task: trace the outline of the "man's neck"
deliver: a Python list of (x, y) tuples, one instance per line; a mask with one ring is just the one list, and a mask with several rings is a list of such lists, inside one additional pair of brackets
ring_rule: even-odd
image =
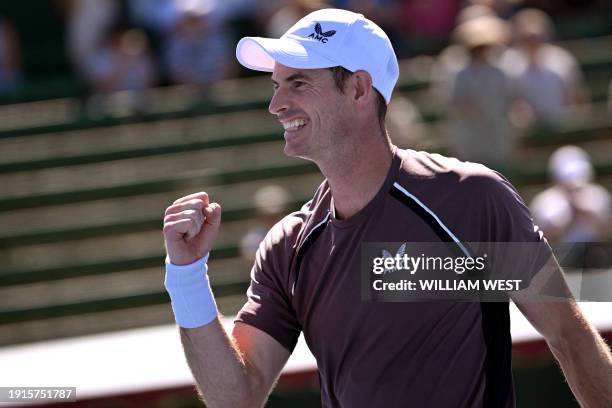
[(329, 184), (334, 202), (334, 206), (337, 217), (342, 219), (349, 218), (367, 205), (375, 196), (380, 189), (385, 180), (391, 165), (393, 154), (392, 145), (386, 142), (368, 146), (360, 146), (356, 148), (349, 154), (344, 154), (336, 157), (332, 164), (318, 163), (319, 167)]

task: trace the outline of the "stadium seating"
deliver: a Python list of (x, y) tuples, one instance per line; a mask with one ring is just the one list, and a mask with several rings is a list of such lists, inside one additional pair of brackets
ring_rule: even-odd
[[(233, 314), (241, 304), (248, 281), (249, 266), (239, 258), (238, 242), (243, 234), (256, 223), (256, 211), (250, 200), (257, 188), (271, 182), (285, 186), (293, 195), (292, 209), (308, 199), (322, 179), (315, 165), (283, 156), (280, 127), (265, 111), (271, 88), (267, 77), (222, 81), (211, 90), (210, 104), (200, 104), (187, 87), (168, 87), (152, 90), (147, 114), (117, 115), (94, 119), (83, 115), (75, 98), (78, 87), (60, 86), (66, 93), (36, 92), (34, 87), (0, 107), (0, 254), (4, 260), (0, 278), (0, 345), (171, 322), (172, 316), (163, 287), (163, 247), (161, 229), (163, 211), (175, 198), (203, 188), (224, 205), (224, 225), (211, 259), (212, 280), (222, 313)], [(566, 143), (580, 144), (593, 155), (600, 183), (612, 187), (612, 121), (603, 106), (612, 72), (612, 37), (597, 37), (567, 41), (563, 44), (579, 57), (596, 108), (586, 115), (553, 129), (538, 129), (521, 139), (517, 166), (508, 173), (527, 201), (547, 184), (546, 160), (553, 148)], [(445, 152), (446, 146), (442, 130), (445, 112), (429, 98), (429, 82), (412, 77), (405, 60), (398, 91), (414, 101), (423, 114), (427, 138), (420, 147)]]

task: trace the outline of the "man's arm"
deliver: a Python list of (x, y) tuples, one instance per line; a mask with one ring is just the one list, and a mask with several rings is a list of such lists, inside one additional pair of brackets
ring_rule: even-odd
[[(559, 362), (570, 387), (582, 407), (612, 407), (612, 356), (609, 348), (595, 328), (587, 320), (569, 290), (560, 267), (555, 258), (551, 257), (549, 261), (533, 279), (529, 287), (519, 292), (514, 292), (510, 295), (518, 308), (545, 339), (553, 354)], [(556, 295), (554, 299), (550, 297)]]
[(188, 364), (196, 381), (199, 392), (209, 407), (259, 407), (263, 406), (281, 371), (290, 356), (290, 352), (268, 334), (256, 328), (239, 322), (235, 324), (232, 334), (228, 335), (223, 328), (219, 320), (215, 320), (209, 324), (193, 329), (180, 328), (181, 338)]
[(210, 251), (221, 224), (221, 206), (216, 203), (210, 203), (208, 195), (203, 192), (189, 195), (175, 201), (165, 212), (163, 232), (167, 254), (166, 287), (170, 295), (176, 319), (180, 327), (180, 334), (187, 360), (201, 394), (209, 407), (258, 407), (263, 405), (290, 354), (288, 350), (266, 333), (243, 323), (236, 324), (231, 335), (226, 333), (219, 320), (216, 306), (206, 273), (205, 257)]

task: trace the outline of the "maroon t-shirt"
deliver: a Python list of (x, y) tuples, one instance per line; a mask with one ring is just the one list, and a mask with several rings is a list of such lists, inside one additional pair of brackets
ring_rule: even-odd
[[(543, 242), (543, 236), (534, 226), (528, 210), (510, 183), (498, 174), (479, 164), (467, 163), (435, 154), (395, 149), (391, 167), (385, 181), (376, 196), (359, 212), (347, 219), (335, 219), (333, 199), (327, 181), (322, 183), (312, 200), (299, 211), (288, 215), (271, 229), (259, 248), (252, 272), (247, 302), (239, 313), (236, 320), (253, 326), (269, 334), (290, 351), (294, 349), (301, 330), (318, 364), (323, 406), (328, 407), (514, 407), (514, 395), (511, 370), (511, 342), (508, 302), (365, 302), (361, 300), (360, 247), (362, 242), (434, 242), (458, 240), (465, 242)], [(530, 266), (538, 270), (549, 254), (531, 262)]]

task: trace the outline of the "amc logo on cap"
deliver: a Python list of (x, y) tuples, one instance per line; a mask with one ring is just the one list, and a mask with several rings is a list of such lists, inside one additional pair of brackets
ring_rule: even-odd
[(324, 32), (322, 30), (321, 24), (317, 22), (315, 25), (315, 32), (310, 34), (307, 38), (311, 38), (323, 43), (327, 43), (329, 38), (336, 34), (336, 30), (331, 30)]

